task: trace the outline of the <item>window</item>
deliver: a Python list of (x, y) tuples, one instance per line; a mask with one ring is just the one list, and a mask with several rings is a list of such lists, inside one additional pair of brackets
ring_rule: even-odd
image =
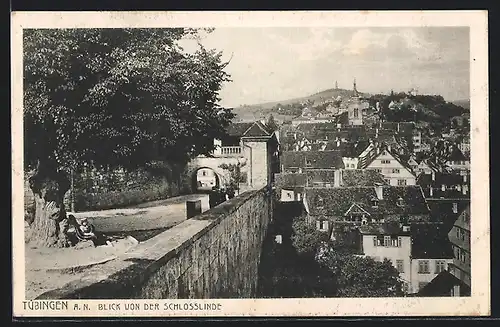
[(359, 109), (355, 108), (354, 111), (354, 117), (357, 118), (359, 113)]
[(381, 160), (381, 163), (384, 164), (390, 164), (390, 160)]
[(377, 237), (373, 237), (373, 245), (374, 247), (378, 246), (378, 241)]
[(407, 185), (407, 181), (404, 179), (398, 179), (398, 186), (405, 186)]
[(400, 237), (398, 237), (398, 247), (401, 247), (402, 245), (402, 238)]
[(323, 221), (319, 221), (319, 230), (323, 231), (327, 231), (328, 229), (328, 220), (321, 220)]
[(391, 237), (389, 236), (384, 236), (384, 246), (386, 247), (390, 246), (391, 242)]
[(372, 207), (376, 208), (377, 206), (378, 208), (378, 200), (376, 199), (372, 199)]
[(446, 262), (441, 260), (437, 260), (439, 261), (436, 261), (436, 266), (435, 273), (438, 274), (441, 272), (446, 270)]
[(287, 193), (287, 197), (290, 198), (292, 198), (292, 194), (291, 193)]
[(202, 176), (206, 176), (206, 171), (202, 171)]
[(390, 179), (384, 179), (385, 182), (390, 185)]
[(418, 271), (419, 274), (426, 274), (430, 272), (429, 269), (429, 261), (427, 260), (419, 260)]
[(395, 238), (391, 238), (391, 246), (394, 247), (398, 247), (398, 239)]
[(460, 251), (460, 262), (461, 260), (463, 264), (464, 263), (467, 261), (467, 253), (464, 251)]
[(396, 260), (396, 267), (399, 273), (404, 273), (404, 261), (402, 260)]
[(458, 213), (458, 204), (457, 203), (453, 203), (453, 213)]
[(324, 206), (324, 202), (322, 197), (318, 197), (317, 200), (317, 205), (318, 209), (322, 209)]
[(392, 168), (392, 173), (397, 174), (401, 173), (400, 172), (400, 169), (398, 169), (394, 168), (393, 170)]

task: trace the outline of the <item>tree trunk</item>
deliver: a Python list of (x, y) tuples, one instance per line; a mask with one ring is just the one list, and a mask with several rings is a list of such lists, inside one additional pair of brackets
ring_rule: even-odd
[(65, 174), (57, 171), (57, 165), (52, 162), (39, 162), (36, 171), (29, 181), (35, 198), (35, 219), (31, 225), (27, 237), (26, 242), (33, 246), (44, 247), (66, 247), (70, 245), (68, 241), (66, 233), (68, 228), (68, 224), (63, 200), (65, 194), (69, 188), (69, 180)]

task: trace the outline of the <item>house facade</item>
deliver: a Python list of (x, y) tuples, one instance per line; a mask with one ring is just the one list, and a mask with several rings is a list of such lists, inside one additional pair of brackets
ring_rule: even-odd
[(366, 164), (366, 167), (360, 167), (367, 169), (372, 169), (377, 171), (383, 175), (389, 185), (395, 186), (416, 185), (416, 177), (410, 167), (393, 152), (387, 147), (383, 147), (378, 154), (374, 157), (372, 161)]
[(465, 289), (460, 291), (462, 292), (470, 294), (471, 280), (471, 244), (470, 221), (470, 206), (468, 206), (459, 216), (449, 233), (449, 238), (452, 244), (454, 258), (449, 271), (456, 277), (468, 286), (469, 290)]
[(362, 238), (361, 243), (362, 249), (361, 254), (377, 261), (390, 260), (393, 265), (399, 272), (401, 280), (405, 286), (404, 290), (408, 292), (409, 286), (411, 283), (411, 275), (412, 267), (410, 253), (411, 255), (411, 239), (409, 229), (404, 229), (398, 225), (393, 225), (384, 224), (380, 225), (369, 225), (360, 227), (359, 230)]
[[(400, 224), (376, 224), (358, 227), (362, 239), (361, 244), (361, 251), (362, 255), (370, 257), (376, 261), (389, 260), (398, 271), (404, 288), (404, 292), (408, 294), (413, 294), (417, 293), (430, 282), (440, 273), (447, 270), (449, 265), (453, 262), (452, 255), (451, 246), (445, 234), (438, 235), (441, 231), (440, 228), (432, 224), (414, 224), (410, 225)], [(425, 228), (425, 232), (421, 231)]]

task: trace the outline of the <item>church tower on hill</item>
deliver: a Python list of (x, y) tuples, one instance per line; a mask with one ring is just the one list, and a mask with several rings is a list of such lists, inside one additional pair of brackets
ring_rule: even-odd
[(359, 93), (357, 89), (356, 82), (356, 78), (354, 78), (353, 84), (353, 88), (354, 96), (357, 96), (355, 97), (359, 96)]
[(335, 83), (335, 89), (338, 90), (338, 84), (336, 80)]

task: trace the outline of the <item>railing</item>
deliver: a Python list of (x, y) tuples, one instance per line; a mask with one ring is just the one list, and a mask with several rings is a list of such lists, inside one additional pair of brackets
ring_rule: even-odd
[(224, 146), (222, 147), (221, 148), (221, 155), (232, 156), (237, 156), (241, 155), (242, 151), (242, 148), (239, 146)]

